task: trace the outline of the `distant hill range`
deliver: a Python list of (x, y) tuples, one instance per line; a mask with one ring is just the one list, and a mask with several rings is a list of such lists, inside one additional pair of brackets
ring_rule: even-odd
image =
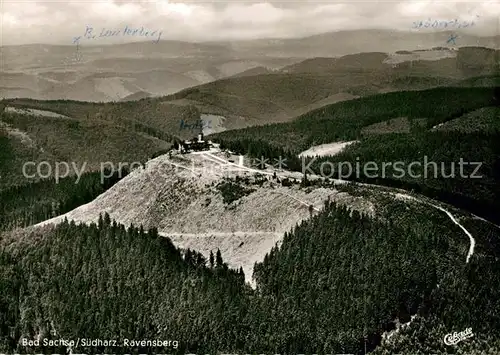
[(406, 90), (420, 90), (442, 86), (483, 86), (498, 85), (498, 60), (499, 50), (481, 47), (464, 47), (454, 50), (437, 48), (417, 51), (408, 51), (390, 54), (378, 52), (351, 54), (337, 58), (318, 57), (309, 59), (275, 70), (266, 70), (260, 67), (252, 69), (228, 78), (186, 89), (162, 99), (172, 104), (196, 106), (201, 112), (217, 114), (229, 118), (225, 122), (227, 129), (243, 128), (249, 126), (288, 121), (309, 111), (329, 104), (375, 94)]
[[(231, 77), (239, 77), (283, 73), (303, 73), (346, 72), (358, 68), (364, 71), (379, 71), (399, 63), (394, 69), (401, 70), (401, 66), (412, 66), (413, 71), (425, 70), (430, 66), (430, 75), (435, 75), (464, 78), (484, 71), (484, 67), (498, 62), (498, 52), (487, 49), (480, 51), (464, 52), (458, 51), (461, 57), (455, 60), (458, 48), (475, 46), (496, 49), (500, 41), (500, 36), (483, 37), (461, 34), (456, 40), (456, 48), (450, 49), (447, 40), (453, 32), (401, 32), (385, 30), (359, 30), (328, 33), (298, 39), (266, 39), (226, 42), (193, 43), (176, 41), (162, 41), (157, 44), (149, 43), (135, 43), (100, 46), (80, 46), (77, 53), (76, 46), (59, 46), (42, 44), (0, 47), (2, 63), (0, 74), (0, 98), (67, 99), (85, 101), (119, 101), (137, 93), (145, 92), (155, 97), (172, 94), (184, 89)], [(439, 64), (426, 62), (414, 63), (420, 60), (432, 61), (439, 60)], [(370, 54), (355, 54), (361, 52)]]

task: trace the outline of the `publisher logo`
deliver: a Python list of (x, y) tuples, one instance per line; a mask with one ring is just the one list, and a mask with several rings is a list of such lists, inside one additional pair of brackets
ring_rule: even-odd
[(472, 331), (472, 328), (467, 328), (467, 329), (461, 332), (457, 332), (446, 334), (444, 338), (444, 343), (447, 345), (454, 345), (466, 339), (473, 337), (474, 335)]

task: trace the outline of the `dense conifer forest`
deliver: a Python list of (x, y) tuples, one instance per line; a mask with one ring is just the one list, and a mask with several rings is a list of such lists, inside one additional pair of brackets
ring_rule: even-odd
[[(427, 353), (442, 351), (477, 354), (486, 349), (499, 351), (500, 309), (500, 290), (491, 286), (499, 283), (498, 252), (491, 248), (491, 240), (498, 240), (499, 230), (483, 222), (471, 222), (486, 237), (478, 240), (479, 248), (469, 264), (464, 263), (469, 243), (459, 228), (451, 224), (445, 215), (420, 209), (408, 213), (403, 202), (395, 201), (387, 206), (387, 215), (400, 215), (398, 219), (376, 220), (326, 201), (322, 212), (302, 223), (285, 235), (282, 246), (274, 248), (255, 268), (256, 290), (245, 284), (243, 272), (229, 269), (218, 252), (208, 260), (196, 252), (176, 249), (168, 238), (160, 237), (155, 229), (144, 231), (142, 227), (118, 225), (105, 215), (95, 224), (88, 226), (65, 222), (59, 226), (29, 231), (25, 229), (2, 234), (0, 254), (0, 313), (1, 319), (0, 350), (7, 352), (31, 351), (64, 352), (63, 348), (25, 348), (18, 345), (21, 338), (33, 339), (39, 333), (43, 338), (168, 339), (180, 341), (178, 349), (120, 348), (119, 352), (228, 353), (272, 353), (276, 354), (349, 353), (363, 354), (365, 349), (386, 353)], [(476, 337), (458, 346), (446, 347), (442, 342), (444, 334), (472, 327)], [(413, 325), (390, 341), (380, 346), (383, 332), (394, 329), (396, 320), (407, 323), (414, 314)], [(81, 348), (77, 352), (117, 352), (116, 348)]]
[[(88, 226), (65, 222), (52, 229), (37, 230), (9, 243), (3, 239), (0, 255), (1, 324), (0, 347), (1, 351), (34, 351), (47, 353), (66, 353), (65, 347), (32, 349), (19, 346), (19, 337), (35, 338), (37, 334), (47, 339), (71, 338), (116, 339), (168, 339), (180, 341), (178, 352), (183, 353), (188, 349), (233, 348), (236, 339), (243, 339), (243, 334), (227, 332), (226, 336), (216, 336), (223, 330), (229, 330), (238, 322), (246, 308), (240, 301), (245, 294), (244, 277), (242, 273), (229, 270), (219, 255), (213, 268), (204, 267), (205, 259), (199, 254), (188, 250), (182, 255), (167, 238), (160, 237), (155, 229), (145, 232), (142, 227), (117, 225), (106, 215), (96, 224)], [(97, 352), (122, 352), (121, 348), (87, 348), (78, 349), (78, 353)]]

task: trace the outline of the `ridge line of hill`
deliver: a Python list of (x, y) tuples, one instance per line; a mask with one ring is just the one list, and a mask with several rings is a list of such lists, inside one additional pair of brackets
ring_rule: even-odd
[[(428, 205), (441, 211), (446, 213), (453, 223), (459, 226), (465, 233), (469, 237), (470, 245), (466, 260), (467, 264), (473, 254), (476, 242), (472, 235), (448, 210), (434, 203), (427, 201), (428, 197), (424, 199), (407, 194), (407, 191), (398, 189), (394, 189), (391, 191), (386, 191), (387, 187), (378, 185), (362, 183), (357, 183), (357, 185), (375, 188), (382, 193), (389, 194), (397, 198), (401, 198), (414, 201), (419, 203)], [(275, 174), (278, 177), (285, 178), (289, 178), (292, 176), (286, 171), (263, 171), (232, 163), (225, 159), (217, 156), (209, 152), (200, 152), (198, 155), (203, 159), (214, 162), (215, 161), (219, 162), (222, 166), (232, 166), (236, 167), (241, 171), (246, 171), (271, 176)], [(33, 225), (38, 227), (53, 223), (54, 220), (61, 220), (62, 216), (58, 216)], [(174, 166), (188, 170), (198, 175), (194, 170), (181, 164), (168, 161), (168, 163)], [(310, 207), (311, 204), (300, 200), (292, 196), (288, 195), (288, 197), (291, 197), (302, 204)], [(346, 184), (350, 181), (335, 179), (333, 180), (339, 184)], [(186, 234), (184, 233), (170, 233), (162, 231), (161, 235), (176, 234)], [(320, 212), (320, 210), (313, 206), (314, 211)], [(317, 176), (311, 176), (313, 179)], [(68, 215), (71, 211), (67, 213)]]

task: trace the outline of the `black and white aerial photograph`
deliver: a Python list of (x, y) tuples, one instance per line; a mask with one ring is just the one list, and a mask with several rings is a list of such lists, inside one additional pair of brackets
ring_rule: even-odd
[(355, 355), (500, 354), (500, 1), (389, 0), (0, 0), (0, 354)]

